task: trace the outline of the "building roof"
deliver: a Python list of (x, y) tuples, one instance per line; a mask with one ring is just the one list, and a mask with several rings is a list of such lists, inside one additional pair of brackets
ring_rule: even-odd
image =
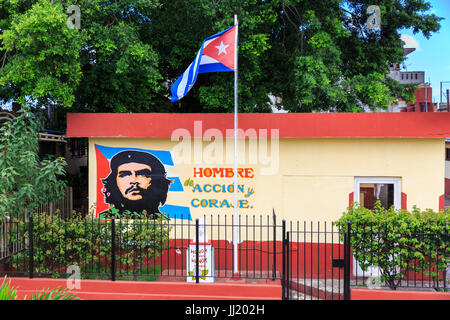
[(417, 49), (415, 48), (404, 48), (404, 54), (405, 56), (415, 51)]
[[(389, 137), (420, 138), (441, 138), (450, 137), (450, 113), (403, 113), (286, 113), (282, 114), (264, 113), (245, 113), (239, 114), (238, 125), (242, 130), (254, 129), (258, 130), (267, 129), (267, 135), (271, 136), (270, 129), (279, 129), (279, 138), (338, 138), (347, 137), (352, 138), (361, 137), (366, 138)], [(193, 114), (141, 113), (75, 113), (67, 115), (67, 137), (137, 137), (166, 138), (171, 137), (173, 132), (178, 129), (184, 129), (189, 131), (191, 137), (201, 137), (206, 130), (211, 129), (219, 130), (224, 137), (233, 137), (234, 115), (230, 113), (224, 114), (213, 113)]]

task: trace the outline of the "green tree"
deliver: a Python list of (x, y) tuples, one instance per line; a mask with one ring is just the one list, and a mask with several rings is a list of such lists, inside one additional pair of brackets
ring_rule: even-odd
[[(340, 111), (363, 111), (364, 104), (371, 109), (384, 109), (398, 96), (410, 102), (413, 98), (411, 86), (402, 86), (388, 77), (389, 65), (404, 61), (403, 46), (398, 29), (409, 28), (428, 37), (439, 29), (441, 18), (427, 12), (431, 5), (425, 0), (377, 0), (381, 13), (381, 30), (368, 29), (366, 22), (369, 16), (366, 11), (371, 2), (364, 0), (241, 0), (206, 1), (196, 0), (119, 0), (115, 1), (79, 0), (75, 2), (81, 8), (81, 30), (66, 29), (65, 10), (69, 4), (65, 1), (35, 0), (4, 0), (0, 13), (0, 28), (4, 30), (1, 39), (0, 79), (3, 86), (0, 91), (0, 99), (7, 101), (27, 98), (39, 104), (50, 101), (72, 107), (71, 111), (95, 112), (229, 112), (233, 110), (233, 76), (232, 72), (202, 74), (188, 95), (176, 103), (171, 105), (169, 87), (194, 59), (203, 39), (233, 25), (234, 13), (239, 17), (239, 104), (241, 112), (270, 112), (270, 95), (280, 98), (278, 106), (292, 112), (304, 112), (333, 110)], [(19, 73), (23, 65), (27, 75), (21, 78)], [(56, 76), (52, 70), (56, 67), (61, 73)]]
[(7, 216), (14, 218), (22, 218), (25, 212), (31, 213), (40, 205), (60, 198), (64, 195), (65, 182), (57, 177), (64, 175), (65, 171), (66, 162), (63, 158), (39, 160), (38, 153), (38, 125), (28, 108), (24, 107), (19, 112), (17, 117), (3, 125), (0, 129), (0, 221)]
[(72, 106), (75, 99), (74, 93), (80, 81), (81, 68), (79, 56), (83, 38), (78, 30), (68, 28), (66, 24), (67, 16), (64, 12), (61, 4), (57, 2), (53, 3), (49, 0), (39, 0), (28, 6), (29, 1), (3, 1), (3, 6), (0, 15), (0, 25), (4, 32), (0, 36), (2, 55), (0, 78), (0, 94), (4, 102), (12, 100), (23, 104), (29, 102), (39, 105), (54, 103), (68, 107)]
[(142, 41), (140, 35), (140, 29), (145, 20), (149, 19), (149, 9), (157, 6), (157, 0), (123, 0), (111, 2), (103, 2), (96, 0), (87, 0), (73, 1), (81, 10), (81, 29), (68, 28), (67, 21), (70, 16), (65, 12), (72, 2), (44, 0), (31, 1), (25, 0), (3, 0), (0, 12), (0, 27), (3, 31), (0, 37), (1, 44), (0, 79), (0, 101), (5, 102), (16, 101), (22, 104), (28, 102), (39, 108), (44, 105), (53, 104), (70, 107), (72, 111), (93, 112), (97, 111), (112, 112), (127, 112), (158, 111), (152, 101), (156, 95), (162, 95), (163, 80), (158, 71), (158, 55), (149, 44)]
[(161, 75), (159, 67), (159, 54), (142, 35), (144, 24), (150, 23), (151, 11), (159, 9), (158, 0), (123, 0), (113, 1), (81, 0), (76, 3), (81, 8), (81, 29), (86, 32), (87, 36), (80, 53), (82, 73), (81, 80), (76, 92), (75, 109), (80, 111), (107, 112), (165, 112), (154, 100), (167, 96), (165, 84), (165, 80)]
[[(421, 32), (427, 37), (439, 30), (439, 17), (425, 12), (431, 7), (425, 0), (381, 0), (377, 2), (381, 12), (381, 30), (370, 30), (366, 23), (369, 16), (366, 11), (371, 2), (360, 0), (321, 0), (220, 1), (162, 1), (145, 28), (148, 40), (160, 54), (160, 71), (169, 84), (173, 83), (193, 60), (203, 39), (232, 25), (234, 13), (238, 15), (240, 27), (239, 32), (239, 107), (242, 112), (269, 112), (269, 94), (279, 97), (279, 106), (291, 112), (308, 112), (334, 109), (338, 111), (364, 111), (363, 104), (372, 109), (386, 109), (395, 98), (400, 97), (408, 101), (413, 100), (412, 87), (400, 85), (388, 77), (389, 64), (404, 61), (403, 45), (398, 32), (401, 28), (412, 28), (414, 32)], [(233, 73), (201, 74), (188, 95), (173, 105), (172, 111), (185, 112), (203, 111), (214, 112), (229, 112), (233, 110)], [(164, 99), (157, 102), (162, 106), (170, 103)]]

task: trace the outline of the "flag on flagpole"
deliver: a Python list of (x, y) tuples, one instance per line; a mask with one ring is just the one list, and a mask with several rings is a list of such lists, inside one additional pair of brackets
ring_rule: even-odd
[(235, 71), (236, 30), (236, 25), (230, 28), (207, 38), (203, 42), (201, 47), (195, 59), (186, 70), (175, 82), (171, 87), (172, 96), (171, 101), (172, 103), (178, 101), (186, 95), (195, 83), (198, 74), (202, 73), (217, 72), (224, 72)]

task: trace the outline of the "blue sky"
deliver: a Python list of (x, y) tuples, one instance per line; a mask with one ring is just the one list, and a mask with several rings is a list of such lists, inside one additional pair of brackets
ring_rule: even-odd
[[(433, 33), (429, 40), (420, 33), (413, 34), (412, 30), (404, 29), (398, 32), (405, 35), (403, 39), (406, 39), (409, 46), (416, 47), (416, 50), (407, 56), (405, 63), (408, 71), (425, 71), (426, 82), (430, 82), (433, 89), (433, 101), (440, 102), (440, 81), (450, 81), (450, 0), (428, 0), (432, 6), (429, 12), (445, 19), (440, 22), (441, 28), (438, 33)], [(450, 83), (444, 84), (450, 90)]]

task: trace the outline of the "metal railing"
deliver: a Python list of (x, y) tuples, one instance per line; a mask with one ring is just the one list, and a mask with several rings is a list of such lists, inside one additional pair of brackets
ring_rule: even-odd
[(66, 187), (65, 193), (63, 197), (59, 200), (40, 205), (36, 210), (37, 213), (42, 214), (48, 214), (52, 215), (57, 213), (57, 212), (61, 215), (63, 215), (68, 218), (72, 217), (73, 205), (73, 187)]
[(25, 243), (23, 241), (19, 241), (19, 239), (15, 239), (15, 241), (11, 241), (11, 235), (13, 234), (19, 236), (18, 230), (19, 224), (18, 222), (8, 222), (6, 223), (0, 223), (0, 261), (1, 261), (13, 255), (23, 251), (25, 247)]
[[(146, 280), (182, 278), (188, 278), (190, 269), (194, 265), (198, 269), (202, 251), (209, 244), (214, 250), (214, 272), (206, 275), (195, 271), (192, 276), (198, 282), (211, 278), (219, 280), (234, 277), (250, 279), (280, 280), (282, 255), (282, 241), (281, 224), (276, 224), (274, 216), (247, 217), (239, 219), (238, 225), (234, 225), (231, 216), (211, 216), (195, 221), (180, 219), (153, 219), (147, 218), (131, 220), (119, 219), (111, 219), (77, 218), (65, 219), (58, 216), (43, 214), (35, 214), (25, 222), (8, 221), (2, 225), (10, 231), (5, 233), (2, 247), (7, 251), (19, 245), (24, 249), (9, 256), (5, 272), (13, 276), (46, 277), (67, 277), (66, 269), (70, 266), (75, 265), (80, 267), (82, 277), (93, 279), (128, 280)], [(233, 231), (239, 229), (238, 270), (233, 270)], [(195, 262), (189, 260), (189, 249), (196, 245)], [(6, 226), (16, 225), (14, 230)]]
[[(357, 233), (349, 223), (343, 227), (331, 223), (295, 222), (277, 221), (276, 216), (239, 216), (238, 225), (233, 224), (232, 216), (205, 216), (194, 221), (182, 219), (96, 219), (92, 217), (66, 217), (36, 213), (25, 222), (7, 221), (0, 225), (1, 235), (0, 240), (0, 274), (11, 276), (67, 278), (68, 267), (77, 266), (83, 279), (127, 280), (153, 281), (157, 280), (202, 282), (221, 281), (231, 278), (246, 279), (251, 282), (267, 282), (276, 281), (282, 285), (282, 299), (330, 299), (335, 300), (350, 299), (351, 288), (372, 288), (373, 273), (368, 272), (372, 266), (381, 266), (378, 286), (383, 287), (391, 286), (386, 281), (386, 270), (380, 262), (387, 254), (381, 251), (362, 249), (359, 241), (376, 244), (383, 240), (379, 231), (375, 232)], [(405, 264), (408, 268), (398, 283), (398, 287), (444, 289), (448, 280), (444, 272), (434, 270), (437, 262), (443, 263), (442, 257), (448, 259), (449, 247), (449, 234), (429, 234), (424, 232), (414, 235), (427, 241), (439, 241), (438, 252), (423, 252), (433, 259), (423, 260), (420, 266), (412, 260)], [(238, 270), (234, 268), (234, 242), (238, 243)], [(357, 256), (357, 252), (364, 252), (367, 251), (365, 256)], [(237, 228), (238, 239), (232, 239)], [(404, 268), (400, 261), (391, 260)]]
[(339, 300), (350, 299), (350, 255), (349, 236), (347, 228), (343, 230), (331, 222), (291, 222), (284, 226), (284, 257), (285, 261), (283, 269), (284, 273), (283, 298), (290, 300)]

